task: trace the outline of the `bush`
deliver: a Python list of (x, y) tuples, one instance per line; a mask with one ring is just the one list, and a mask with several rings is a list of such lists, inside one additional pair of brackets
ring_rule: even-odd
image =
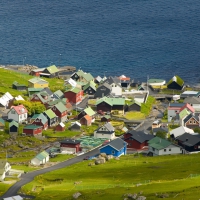
[(145, 116), (149, 115), (152, 108), (152, 106), (155, 102), (155, 98), (151, 96), (149, 96), (146, 102), (147, 103), (142, 103), (141, 106), (141, 113), (145, 114)]

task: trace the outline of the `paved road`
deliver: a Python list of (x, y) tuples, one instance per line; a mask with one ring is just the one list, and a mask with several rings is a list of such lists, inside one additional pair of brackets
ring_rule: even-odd
[(0, 199), (12, 196), (17, 195), (18, 192), (22, 186), (30, 182), (34, 179), (34, 177), (39, 175), (42, 174), (53, 171), (54, 170), (60, 169), (65, 167), (82, 161), (84, 157), (89, 156), (93, 156), (99, 153), (99, 149), (97, 148), (87, 153), (76, 157), (58, 164), (50, 167), (35, 171), (24, 174), (21, 176), (21, 180), (17, 182), (12, 186), (11, 186), (5, 194), (0, 197)]

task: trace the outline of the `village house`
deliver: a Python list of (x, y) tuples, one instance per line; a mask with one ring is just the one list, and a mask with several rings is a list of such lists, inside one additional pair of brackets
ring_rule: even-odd
[(180, 96), (181, 99), (184, 99), (190, 97), (196, 96), (198, 93), (197, 91), (184, 91)]
[(40, 77), (52, 78), (57, 77), (58, 77), (59, 73), (59, 69), (54, 65), (51, 65), (53, 66), (50, 66), (46, 68), (40, 73)]
[(38, 126), (34, 124), (30, 124), (32, 125), (28, 125), (23, 128), (23, 134), (27, 136), (41, 136), (42, 134), (42, 130), (43, 130), (42, 126)]
[(64, 103), (60, 102), (58, 103), (51, 108), (52, 111), (57, 115), (58, 119), (59, 122), (63, 122), (67, 121), (67, 108), (62, 104)]
[(130, 77), (126, 77), (125, 75), (120, 75), (122, 76), (118, 77), (120, 81), (121, 87), (124, 88), (128, 89), (130, 86), (131, 82)]
[(81, 102), (83, 98), (83, 90), (79, 88), (71, 88), (70, 90), (66, 90), (64, 93), (65, 98), (67, 98), (70, 103), (77, 104)]
[(166, 84), (166, 81), (162, 79), (148, 79), (148, 85), (153, 86), (160, 86), (160, 87)]
[(195, 113), (192, 113), (190, 114), (183, 119), (183, 123), (182, 125), (188, 128), (193, 129), (199, 127), (200, 127), (199, 114), (197, 113), (193, 114)]
[(96, 84), (92, 81), (89, 82), (85, 85), (83, 87), (84, 94), (93, 95), (96, 93)]
[(169, 132), (170, 133), (170, 137), (175, 139), (176, 138), (179, 136), (183, 135), (184, 133), (188, 133), (194, 135), (194, 131), (191, 129), (184, 126), (180, 126), (180, 127), (174, 129)]
[(87, 115), (83, 116), (80, 120), (80, 124), (83, 125), (90, 126), (92, 123), (92, 117), (88, 116), (90, 115)]
[(78, 71), (74, 73), (71, 75), (71, 79), (75, 80), (77, 82), (84, 82), (88, 83), (90, 81), (94, 80), (94, 77), (89, 73), (83, 72), (82, 70), (78, 70)]
[(32, 71), (28, 74), (30, 75), (39, 77), (41, 75), (39, 74), (43, 72), (45, 68), (40, 68), (36, 69), (30, 70)]
[(159, 137), (156, 137), (152, 138), (152, 139), (148, 141), (149, 150), (148, 155), (151, 156), (168, 155), (178, 154), (182, 154), (182, 147), (179, 146), (172, 143), (167, 140), (163, 139)]
[(28, 87), (31, 88), (44, 88), (49, 86), (49, 84), (46, 80), (36, 77), (33, 78), (29, 80), (28, 81)]
[(100, 152), (100, 153), (104, 153), (108, 155), (113, 155), (115, 157), (120, 157), (122, 155), (126, 155), (127, 149), (127, 143), (120, 138), (117, 138), (115, 139), (103, 146), (99, 148)]
[(160, 120), (157, 120), (153, 121), (152, 125), (152, 129), (159, 128), (162, 126), (162, 122)]
[(94, 80), (94, 82), (98, 85), (104, 80), (99, 76), (97, 76)]
[(0, 160), (0, 181), (4, 181), (4, 180), (6, 176), (9, 172), (11, 169), (11, 165), (7, 162), (6, 158), (5, 160)]
[(95, 113), (92, 109), (91, 107), (88, 107), (86, 108), (78, 114), (78, 119), (80, 119), (86, 115), (89, 115), (92, 119), (94, 117)]
[(71, 127), (70, 125), (69, 130), (73, 131), (77, 131), (77, 132), (81, 131), (81, 124), (77, 121), (75, 122), (71, 122)]
[(18, 131), (19, 125), (16, 121), (13, 121), (9, 123), (9, 132), (10, 136), (14, 136), (18, 135)]
[(67, 139), (60, 142), (60, 148), (61, 152), (64, 152), (68, 154), (75, 154), (81, 151), (81, 147), (80, 142), (79, 140)]
[(167, 87), (168, 89), (181, 90), (184, 88), (184, 82), (180, 77), (176, 75), (177, 76), (175, 76), (167, 83)]
[(46, 151), (42, 151), (42, 152), (38, 154), (31, 160), (31, 164), (35, 166), (43, 165), (44, 164), (48, 162), (49, 160), (49, 155)]
[(43, 92), (49, 94), (47, 95), (53, 99), (53, 94), (54, 94), (50, 89), (49, 87), (47, 87), (43, 88), (40, 92)]
[(141, 103), (139, 101), (135, 100), (132, 101), (132, 103), (131, 101), (129, 105), (128, 103), (128, 111), (140, 111), (141, 109)]
[(62, 122), (61, 122), (55, 127), (55, 131), (57, 131), (61, 132), (65, 131), (65, 124)]
[(179, 120), (179, 113), (181, 109), (185, 104), (186, 103), (170, 103), (167, 109), (168, 115), (168, 122), (171, 122), (173, 120)]
[(8, 92), (7, 92), (1, 97), (0, 98), (0, 107), (4, 108), (4, 109), (8, 108), (10, 103), (13, 99), (14, 97)]
[(184, 99), (184, 103), (190, 104), (195, 110), (195, 112), (200, 112), (200, 98), (196, 97), (188, 97)]
[(109, 122), (105, 123), (105, 124), (101, 126), (97, 129), (94, 131), (94, 137), (97, 138), (106, 138), (110, 140), (113, 140), (115, 137), (115, 129), (110, 122)]
[(27, 89), (28, 93), (28, 96), (31, 97), (32, 95), (38, 93), (39, 92), (44, 88), (29, 88)]
[(96, 92), (94, 96), (96, 98), (100, 98), (105, 97), (111, 94), (112, 88), (109, 84), (105, 82), (106, 83), (104, 83), (100, 85), (99, 86), (96, 90)]
[(17, 90), (20, 91), (24, 91), (25, 90), (26, 91), (27, 90), (27, 86), (23, 84), (20, 84), (16, 81), (14, 81), (12, 85), (12, 88)]
[(200, 136), (199, 134), (195, 135), (193, 135), (189, 133), (185, 133), (181, 135), (176, 138), (176, 140), (178, 143), (178, 145), (182, 146), (182, 148), (191, 153), (193, 153), (200, 152)]
[(147, 134), (142, 131), (138, 131), (130, 130), (132, 131), (127, 131), (124, 135), (124, 140), (127, 144), (127, 148), (129, 149), (140, 150), (144, 149), (148, 147), (148, 141), (152, 139), (155, 136), (148, 134)]
[(53, 99), (45, 92), (41, 92), (43, 91), (39, 92), (35, 94), (32, 95), (31, 100), (33, 102), (40, 102), (42, 104), (47, 108), (48, 102), (53, 101)]
[(56, 99), (62, 99), (64, 97), (64, 93), (60, 90), (58, 90), (53, 93), (53, 98)]
[(42, 113), (38, 114), (35, 114), (31, 119), (31, 123), (34, 125), (41, 126), (43, 130), (47, 130), (48, 128), (48, 120), (44, 114)]
[(47, 110), (43, 113), (46, 117), (48, 120), (48, 126), (51, 127), (57, 125), (58, 121), (58, 119), (56, 118), (58, 118), (54, 112), (50, 109)]
[(8, 119), (12, 119), (19, 123), (25, 122), (27, 121), (28, 113), (27, 109), (22, 105), (17, 105), (19, 106), (12, 106), (10, 110), (8, 112)]
[(125, 99), (123, 98), (110, 98), (104, 97), (102, 98), (97, 100), (96, 105), (97, 112), (101, 111), (106, 112), (117, 112), (121, 114), (124, 114)]

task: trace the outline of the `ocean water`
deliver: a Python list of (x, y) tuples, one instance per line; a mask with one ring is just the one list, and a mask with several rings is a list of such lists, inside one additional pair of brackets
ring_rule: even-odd
[(0, 64), (29, 64), (44, 67), (54, 64), (58, 66), (71, 65), (96, 75), (125, 75), (138, 80), (145, 81), (147, 77), (152, 78), (162, 78), (169, 80), (172, 76), (177, 74), (188, 83), (198, 83), (200, 78), (200, 0), (194, 0), (108, 0), (78, 0), (74, 1), (64, 0), (53, 0), (55, 1), (43, 0), (38, 1), (30, 0), (1, 0), (0, 5)]

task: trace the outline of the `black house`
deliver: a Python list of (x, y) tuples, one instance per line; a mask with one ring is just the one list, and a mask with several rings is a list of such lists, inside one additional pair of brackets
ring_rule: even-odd
[(137, 101), (134, 100), (134, 101), (130, 103), (128, 107), (128, 111), (140, 111), (141, 109), (141, 103)]
[(27, 86), (26, 86), (22, 84), (20, 84), (16, 81), (14, 81), (12, 85), (12, 88), (20, 91), (27, 90)]
[(95, 98), (101, 98), (105, 96), (108, 96), (111, 92), (112, 88), (108, 83), (104, 83), (101, 85), (96, 89)]
[(9, 134), (12, 135), (17, 135), (18, 134), (18, 130), (19, 124), (15, 121), (13, 119), (13, 121), (9, 123)]
[(179, 76), (175, 76), (167, 83), (167, 87), (168, 89), (181, 90), (184, 88), (184, 82)]
[(184, 134), (177, 137), (176, 140), (178, 141), (178, 145), (183, 147), (186, 151), (191, 152), (196, 152), (200, 151), (200, 135), (193, 135), (188, 133), (184, 133)]
[(81, 129), (81, 124), (80, 123), (76, 121), (77, 122), (73, 122), (69, 128), (69, 130), (74, 131), (80, 131)]

